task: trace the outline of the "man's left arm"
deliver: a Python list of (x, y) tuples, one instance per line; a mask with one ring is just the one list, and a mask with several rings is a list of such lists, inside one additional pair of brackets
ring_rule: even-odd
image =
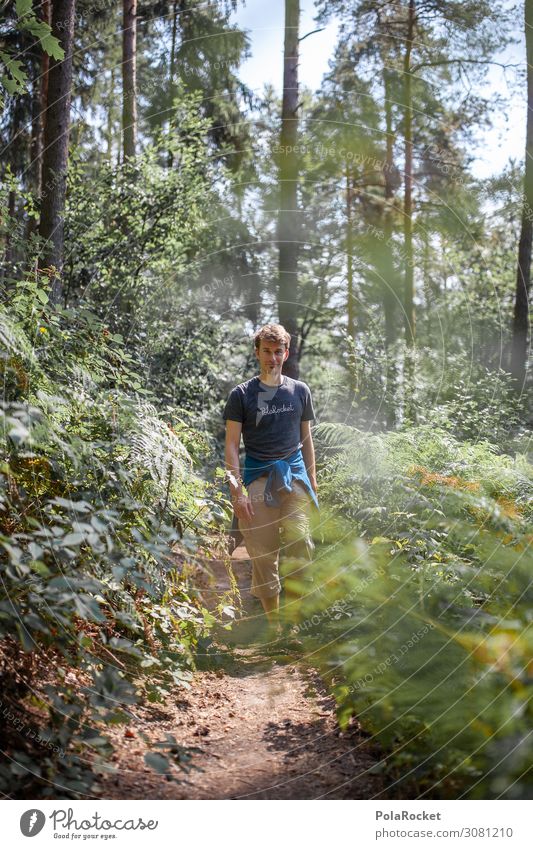
[(309, 478), (314, 492), (317, 493), (317, 488), (315, 462), (315, 454), (313, 441), (311, 433), (311, 420), (307, 420), (300, 423), (300, 437), (302, 444), (302, 453)]

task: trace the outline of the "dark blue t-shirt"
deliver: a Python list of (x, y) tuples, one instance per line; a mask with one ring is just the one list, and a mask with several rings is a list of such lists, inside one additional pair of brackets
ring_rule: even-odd
[(223, 418), (241, 422), (243, 439), (246, 453), (259, 460), (284, 459), (301, 447), (300, 432), (300, 421), (315, 420), (310, 388), (304, 382), (282, 375), (282, 383), (278, 386), (269, 386), (261, 382), (258, 376), (236, 386), (229, 394), (223, 413)]

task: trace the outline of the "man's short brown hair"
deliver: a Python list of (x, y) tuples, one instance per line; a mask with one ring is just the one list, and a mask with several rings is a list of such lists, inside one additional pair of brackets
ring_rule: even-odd
[(290, 348), (290, 335), (281, 324), (267, 324), (260, 328), (254, 335), (254, 344), (256, 349), (260, 349), (260, 343), (262, 339), (266, 341), (275, 342), (282, 344), (288, 349)]

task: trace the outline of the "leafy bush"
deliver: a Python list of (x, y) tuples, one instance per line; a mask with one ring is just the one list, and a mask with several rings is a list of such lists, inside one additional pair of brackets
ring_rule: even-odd
[(440, 389), (438, 394), (430, 391), (418, 420), (449, 431), (458, 439), (487, 441), (504, 447), (516, 432), (524, 415), (523, 400), (516, 395), (511, 386), (510, 375), (501, 369), (496, 372), (485, 369), (477, 369), (467, 381), (460, 373), (452, 383), (448, 377), (449, 390)]
[[(214, 617), (200, 606), (179, 567), (191, 558), (201, 535), (204, 547), (225, 514), (212, 490), (194, 471), (194, 462), (184, 443), (194, 443), (195, 434), (174, 414), (172, 427), (161, 419), (133, 367), (120, 335), (111, 333), (86, 306), (75, 311), (51, 308), (47, 301), (48, 281), (43, 277), (19, 282), (10, 315), (0, 310), (4, 399), (0, 407), (2, 450), (0, 473), (0, 570), (3, 578), (0, 611), (1, 656), (5, 675), (2, 705), (13, 719), (4, 726), (4, 749), (9, 755), (0, 771), (0, 789), (13, 796), (87, 793), (99, 772), (111, 769), (105, 724), (128, 721), (128, 707), (143, 698), (161, 702), (175, 685), (186, 686), (192, 672), (196, 642), (207, 635)], [(36, 753), (46, 752), (35, 768)]]
[(322, 545), (315, 566), (315, 592), (307, 597), (305, 617), (300, 627), (314, 645), (313, 656), (334, 688), (342, 724), (354, 713), (389, 751), (381, 766), (389, 772), (391, 792), (454, 798), (459, 794), (481, 797), (529, 798), (533, 756), (531, 740), (531, 660), (533, 641), (530, 612), (533, 599), (531, 583), (533, 528), (533, 468), (524, 455), (499, 455), (491, 442), (462, 442), (445, 431), (423, 425), (400, 433), (364, 434), (346, 426), (322, 425), (315, 429), (320, 464), (319, 483), (322, 501)]
[[(168, 133), (158, 132), (153, 142), (147, 145), (141, 154), (117, 167), (108, 162), (95, 164), (93, 157), (76, 156), (69, 169), (69, 186), (65, 225), (65, 239), (68, 250), (65, 266), (65, 302), (70, 304), (81, 297), (90, 298), (94, 310), (116, 329), (139, 334), (142, 341), (146, 323), (151, 321), (154, 312), (168, 320), (169, 305), (178, 302), (180, 293), (177, 282), (186, 270), (191, 277), (191, 259), (209, 239), (209, 207), (214, 201), (211, 188), (212, 170), (205, 138), (209, 124), (198, 115), (198, 94), (180, 93)], [(171, 151), (174, 161), (173, 168), (167, 168), (167, 157)]]

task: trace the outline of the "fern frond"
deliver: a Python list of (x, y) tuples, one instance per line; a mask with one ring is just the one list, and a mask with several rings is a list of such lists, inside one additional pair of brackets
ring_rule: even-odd
[(130, 421), (130, 431), (127, 438), (130, 449), (130, 463), (135, 467), (146, 470), (157, 484), (165, 486), (171, 475), (173, 479), (181, 477), (192, 470), (192, 460), (186, 448), (169, 426), (158, 417), (155, 407), (145, 402), (140, 402), (137, 406), (134, 417)]
[(324, 423), (316, 426), (313, 430), (313, 438), (320, 454), (325, 457), (329, 457), (334, 455), (339, 452), (344, 451), (355, 445), (361, 436), (361, 432), (356, 428), (346, 424), (340, 423)]

